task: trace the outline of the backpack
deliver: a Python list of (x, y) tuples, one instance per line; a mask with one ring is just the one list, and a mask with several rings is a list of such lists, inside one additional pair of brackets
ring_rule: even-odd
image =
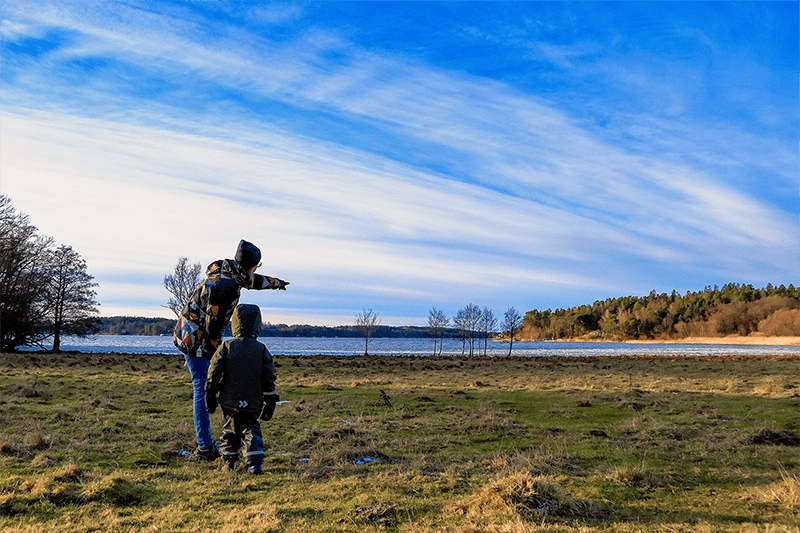
[(184, 307), (173, 331), (173, 344), (184, 354), (194, 357), (200, 345), (204, 330), (202, 327), (205, 321), (205, 313), (202, 308), (198, 305), (199, 295), (205, 284), (204, 281), (194, 292)]
[(192, 356), (197, 352), (203, 332), (199, 324), (193, 322), (189, 316), (180, 316), (173, 332), (173, 341), (176, 347), (184, 354)]
[(230, 303), (225, 303), (225, 312), (221, 315), (227, 322), (239, 298), (239, 288), (242, 282), (227, 270), (238, 266), (236, 262), (231, 260), (219, 261), (210, 264), (207, 270), (208, 277), (194, 291), (182, 311), (173, 332), (173, 341), (176, 347), (183, 353), (195, 358), (201, 344), (201, 340), (205, 332), (206, 320), (206, 306), (211, 288), (221, 281), (230, 279), (235, 289), (230, 287), (224, 291), (230, 299)]

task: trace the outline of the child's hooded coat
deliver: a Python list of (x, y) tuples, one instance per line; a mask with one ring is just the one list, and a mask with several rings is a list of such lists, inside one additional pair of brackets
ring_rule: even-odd
[(256, 340), (261, 326), (261, 316), (257, 305), (241, 304), (234, 309), (231, 322), (232, 332), (235, 338), (225, 341), (217, 350), (211, 359), (205, 393), (215, 395), (219, 393), (218, 404), (229, 410), (259, 413), (263, 407), (262, 395), (275, 393), (276, 374), (271, 354), (264, 345)]

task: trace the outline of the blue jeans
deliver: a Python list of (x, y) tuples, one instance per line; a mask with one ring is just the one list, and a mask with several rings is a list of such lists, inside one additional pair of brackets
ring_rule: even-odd
[(196, 432), (196, 441), (199, 448), (205, 450), (212, 448), (215, 444), (211, 434), (210, 423), (210, 417), (206, 407), (205, 398), (205, 385), (210, 364), (210, 359), (193, 357), (184, 354), (187, 366), (191, 374), (193, 390), (193, 419)]

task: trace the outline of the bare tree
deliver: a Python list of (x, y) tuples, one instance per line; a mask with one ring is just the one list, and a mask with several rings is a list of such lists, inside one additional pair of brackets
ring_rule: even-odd
[(362, 308), (362, 312), (356, 315), (355, 320), (355, 328), (361, 332), (365, 339), (365, 351), (364, 355), (368, 355), (368, 345), (370, 336), (372, 335), (380, 324), (380, 321), (377, 314), (371, 309), (367, 310)]
[(430, 335), (433, 339), (433, 356), (437, 355), (437, 338), (439, 345), (439, 355), (441, 355), (442, 349), (444, 328), (449, 324), (449, 320), (442, 311), (434, 307), (430, 311), (428, 321), (429, 326), (428, 330)]
[(201, 274), (202, 268), (200, 262), (190, 265), (186, 257), (181, 256), (176, 265), (173, 274), (165, 275), (163, 283), (165, 287), (171, 295), (168, 304), (162, 307), (168, 308), (174, 312), (176, 317), (180, 317), (181, 312), (190, 298), (195, 289), (199, 286), (202, 280)]
[(86, 273), (86, 264), (70, 246), (61, 246), (53, 251), (54, 239), (38, 235), (38, 230), (30, 224), (27, 215), (15, 212), (7, 196), (0, 196), (0, 325), (0, 350), (12, 350), (24, 345), (45, 349), (45, 341), (53, 336), (53, 351), (59, 352), (61, 334), (87, 335), (99, 331), (99, 321), (93, 314), (97, 312), (96, 307), (93, 277)]
[(521, 324), (522, 319), (521, 317), (514, 307), (510, 307), (505, 313), (502, 325), (502, 329), (508, 332), (510, 341), (508, 354), (510, 357), (512, 351), (514, 336), (517, 329)]
[(469, 344), (469, 356), (474, 356), (474, 350), (476, 334), (478, 329), (478, 324), (481, 318), (481, 309), (476, 305), (470, 303), (459, 310), (453, 320), (453, 324), (457, 328), (459, 336), (462, 340), (462, 356), (465, 354), (467, 341)]
[(470, 303), (464, 308), (465, 312), (466, 324), (468, 332), (469, 348), (470, 346), (469, 356), (472, 357), (474, 353), (476, 335), (478, 331), (478, 325), (481, 318), (481, 311), (478, 305)]
[(493, 312), (487, 307), (484, 307), (479, 324), (479, 328), (484, 338), (484, 356), (487, 356), (488, 344), (488, 339), (495, 333), (497, 326), (497, 320), (494, 316)]
[(463, 308), (458, 310), (453, 320), (453, 324), (457, 331), (459, 336), (462, 340), (462, 352), (461, 356), (463, 357), (465, 352), (466, 342), (468, 335), (468, 320), (466, 314), (466, 310), (467, 309)]
[(85, 260), (69, 246), (63, 245), (50, 254), (48, 279), (51, 286), (47, 292), (46, 307), (48, 316), (52, 318), (53, 352), (60, 352), (61, 334), (84, 336), (95, 333), (100, 329), (99, 319), (95, 315), (98, 311), (96, 307), (98, 304), (95, 300), (96, 292), (92, 289), (98, 285), (93, 282), (94, 277), (87, 273)]
[(52, 238), (38, 235), (38, 229), (31, 225), (28, 216), (17, 212), (12, 205), (9, 197), (0, 195), (0, 351), (14, 350), (22, 345), (35, 345), (43, 348), (43, 342), (49, 335), (48, 319), (46, 315), (46, 299), (48, 291), (47, 264), (53, 242)]

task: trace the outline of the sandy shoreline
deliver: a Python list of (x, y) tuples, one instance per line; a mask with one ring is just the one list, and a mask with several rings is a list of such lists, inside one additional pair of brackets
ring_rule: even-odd
[[(681, 339), (669, 340), (635, 340), (621, 341), (627, 344), (699, 344), (722, 345), (755, 345), (778, 346), (785, 346), (800, 345), (800, 336), (730, 336), (726, 337), (689, 337)], [(577, 338), (568, 340), (552, 341), (555, 342), (621, 342), (595, 339)]]

